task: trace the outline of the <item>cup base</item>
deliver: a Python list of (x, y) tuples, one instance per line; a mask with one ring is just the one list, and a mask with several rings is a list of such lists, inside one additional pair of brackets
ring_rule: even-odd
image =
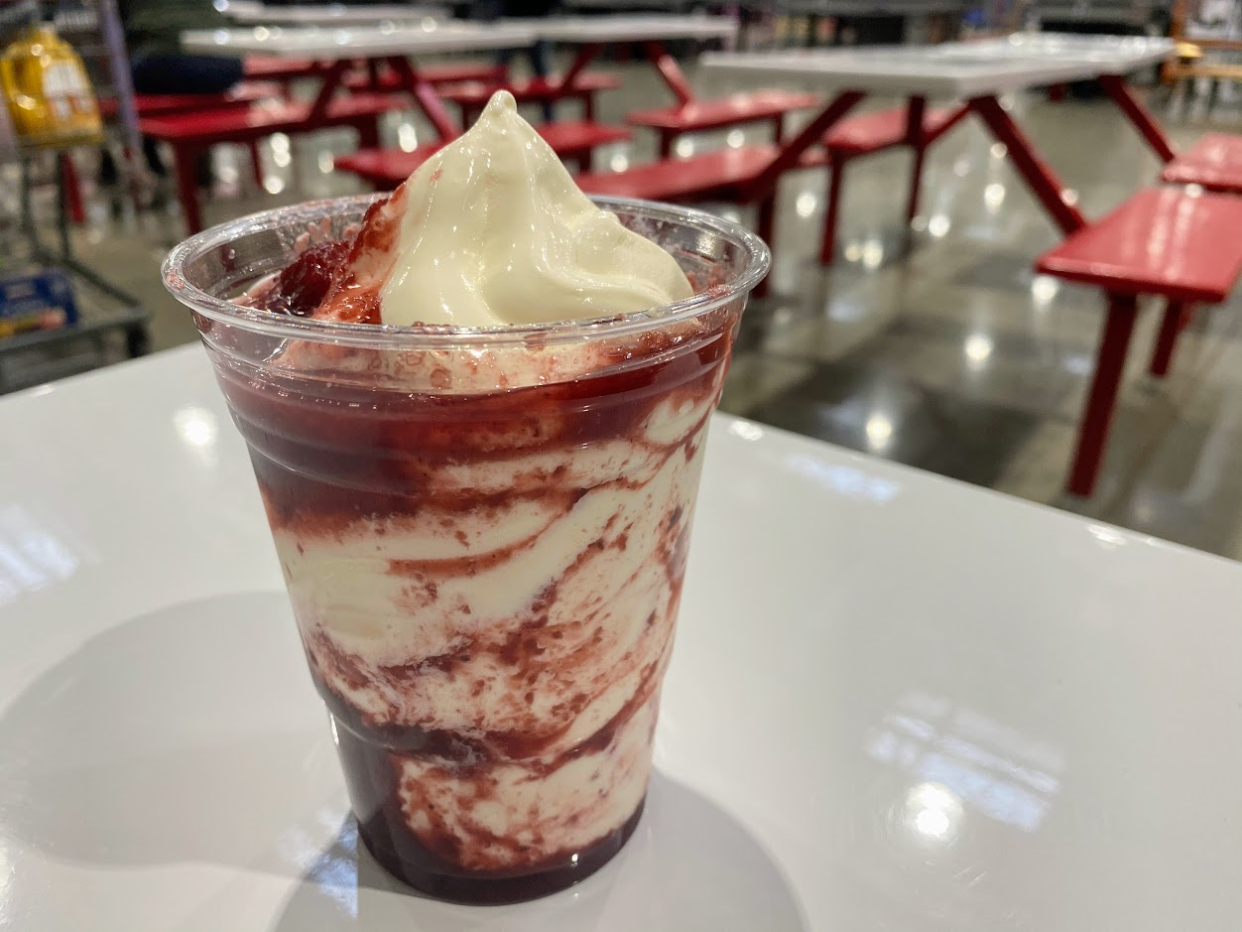
[(623, 848), (640, 821), (645, 803), (645, 796), (634, 812), (621, 826), (577, 854), (577, 862), (522, 875), (498, 875), (481, 872), (471, 875), (451, 875), (428, 870), (423, 866), (414, 865), (376, 841), (389, 833), (387, 828), (372, 823), (382, 820), (375, 819), (359, 824), (359, 835), (374, 858), (387, 872), (423, 894), (442, 901), (471, 905), (505, 905), (533, 900), (567, 889), (601, 869)]

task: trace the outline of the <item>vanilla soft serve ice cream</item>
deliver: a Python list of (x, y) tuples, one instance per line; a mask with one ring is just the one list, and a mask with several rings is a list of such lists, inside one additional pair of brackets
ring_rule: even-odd
[[(623, 227), (616, 216), (595, 206), (578, 188), (553, 151), (518, 113), (513, 96), (501, 90), (492, 99), (474, 127), (423, 164), (369, 221), (375, 228), (397, 230), (381, 250), (361, 252), (356, 260), (357, 276), (352, 289), (378, 288), (379, 318), (386, 324), (446, 324), (463, 327), (490, 327), (562, 321), (632, 313), (691, 297), (692, 288), (675, 260), (657, 244)], [(350, 288), (338, 292), (339, 299), (352, 300)], [(330, 303), (320, 316), (333, 314)]]
[[(300, 337), (272, 350), (257, 367), (220, 367), (220, 380), (248, 443), (312, 674), (329, 708), (361, 837), (384, 866), (425, 891), (463, 901), (521, 899), (568, 885), (608, 861), (634, 829), (646, 791), (662, 676), (668, 665), (708, 420), (715, 408), (744, 295), (725, 295), (701, 313), (664, 322), (658, 309), (694, 294), (681, 260), (588, 201), (506, 94), (497, 94), (475, 127), (427, 161), (391, 198), (370, 210), (352, 240), (318, 245), (256, 293), (255, 307), (275, 307), (318, 321), (376, 324), (376, 347)], [(558, 327), (507, 339), (505, 328), (642, 314), (650, 321), (557, 339)], [(446, 339), (420, 341), (420, 326)], [(698, 259), (696, 275), (722, 259)]]

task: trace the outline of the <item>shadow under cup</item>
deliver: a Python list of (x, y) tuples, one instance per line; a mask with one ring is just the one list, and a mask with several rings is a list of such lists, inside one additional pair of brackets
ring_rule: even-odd
[(355, 198), (275, 210), (209, 230), (174, 249), (163, 267), (168, 289), (191, 308), (234, 419), (246, 439), (314, 682), (327, 705), (361, 837), (384, 868), (426, 894), (461, 902), (514, 902), (561, 890), (598, 869), (620, 849), (638, 822), (648, 781), (661, 680), (670, 655), (690, 524), (709, 418), (718, 400), (737, 325), (749, 292), (768, 270), (768, 250), (756, 236), (702, 212), (631, 201), (598, 201), (630, 227), (664, 246), (696, 285), (693, 299), (642, 313), (590, 321), (491, 329), (343, 324), (279, 315), (230, 303), (256, 282), (286, 266), (310, 241), (345, 237), (373, 199)]

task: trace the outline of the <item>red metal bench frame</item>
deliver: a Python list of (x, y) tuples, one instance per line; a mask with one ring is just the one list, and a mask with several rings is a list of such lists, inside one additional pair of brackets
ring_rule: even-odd
[[(629, 124), (653, 130), (659, 135), (659, 158), (671, 158), (675, 143), (682, 136), (690, 133), (754, 123), (770, 123), (773, 141), (779, 143), (783, 138), (783, 119), (792, 110), (811, 109), (819, 103), (819, 96), (797, 92), (761, 90), (750, 94), (743, 94), (714, 100), (681, 102), (672, 107), (631, 112), (626, 119)], [(757, 109), (748, 111), (749, 106)]]
[(824, 134), (823, 140), (830, 177), (819, 259), (821, 266), (829, 266), (835, 257), (841, 188), (847, 163), (857, 158), (902, 145), (909, 146), (913, 151), (906, 215), (907, 228), (918, 214), (924, 160), (927, 149), (952, 129), (968, 115), (969, 109), (965, 106), (934, 111), (928, 110), (924, 98), (912, 98), (906, 107), (904, 132), (852, 144), (842, 138), (851, 121), (875, 120), (894, 112), (870, 113), (848, 118)]
[[(321, 68), (322, 83), (299, 126), (284, 131), (307, 132), (333, 125), (350, 125), (358, 131), (360, 147), (375, 148), (379, 145), (378, 114), (346, 120), (330, 111), (334, 97), (342, 89), (344, 77), (354, 65), (354, 60), (342, 59)], [(193, 164), (197, 155), (215, 143), (229, 141), (248, 142), (264, 134), (242, 126), (232, 132), (224, 131), (198, 138), (190, 136), (170, 141), (174, 151), (179, 195), (186, 223), (192, 233), (203, 227)], [(448, 140), (457, 137), (459, 130), (439, 98), (432, 83), (404, 56), (379, 56), (377, 60), (400, 78), (402, 89), (412, 97), (442, 139)], [(257, 181), (262, 178), (256, 150), (252, 148), (252, 157)], [(150, 128), (158, 129), (158, 124), (147, 123)]]
[(356, 130), (361, 146), (377, 146), (379, 139), (379, 117), (392, 108), (393, 103), (389, 95), (356, 95), (328, 104), (320, 111), (303, 104), (282, 103), (279, 110), (226, 110), (141, 118), (138, 125), (143, 134), (162, 141), (172, 148), (178, 193), (186, 225), (192, 234), (203, 227), (195, 166), (198, 156), (219, 142), (232, 142), (250, 145), (256, 181), (262, 184), (262, 174), (254, 145), (257, 140), (277, 132), (292, 133), (308, 132), (329, 127), (346, 126)]
[[(1169, 370), (1177, 339), (1197, 303), (1217, 304), (1225, 300), (1242, 271), (1242, 252), (1237, 245), (1237, 230), (1242, 227), (1242, 200), (1224, 195), (1195, 196), (1169, 187), (1143, 189), (1092, 227), (1085, 227), (1037, 260), (1037, 271), (1104, 289), (1108, 308), (1098, 353), (1096, 370), (1080, 428), (1078, 445), (1066, 488), (1070, 493), (1086, 497), (1094, 492), (1138, 310), (1137, 298), (1142, 295), (1158, 295), (1167, 301), (1148, 370), (1151, 375), (1162, 378)], [(1159, 255), (1152, 262), (1152, 241), (1160, 242)]]
[(581, 104), (584, 121), (594, 122), (596, 113), (595, 98), (599, 92), (618, 89), (622, 83), (616, 75), (592, 72), (577, 75), (571, 84), (556, 78), (536, 78), (520, 82), (465, 82), (440, 88), (440, 94), (442, 101), (454, 103), (460, 108), (462, 125), (471, 126), (482, 112), (491, 96), (498, 90), (509, 90), (520, 103), (554, 103), (566, 100), (576, 100)]
[[(391, 191), (420, 165), (443, 147), (444, 141), (417, 147), (412, 153), (400, 150), (360, 150), (350, 155), (340, 157), (335, 161), (338, 169), (355, 173), (378, 189)], [(596, 147), (630, 138), (629, 132), (623, 128), (576, 121), (559, 121), (540, 125), (535, 128), (558, 156), (568, 163), (576, 163), (580, 170), (582, 162), (587, 161)]]
[[(420, 66), (418, 72), (427, 82), (438, 88), (448, 85), (477, 81), (500, 83), (507, 79), (508, 69), (503, 64), (458, 63), (439, 63)], [(398, 92), (404, 90), (402, 77), (383, 66), (375, 59), (364, 61), (362, 70), (346, 77), (344, 83), (351, 91)]]
[[(168, 115), (201, 111), (214, 111), (224, 109), (243, 109), (261, 100), (280, 96), (278, 82), (253, 82), (247, 81), (227, 92), (219, 94), (163, 94), (151, 95), (137, 94), (134, 98), (136, 112), (139, 117)], [(118, 103), (115, 97), (101, 97), (98, 102), (101, 118), (112, 119), (118, 114)]]
[[(1007, 156), (1057, 226), (1067, 236), (1087, 226), (1087, 220), (1065, 193), (1066, 189), (1050, 168), (1046, 165), (995, 95), (984, 95), (967, 100), (964, 108), (978, 117), (994, 138), (1006, 146)], [(785, 172), (806, 164), (808, 151), (866, 96), (862, 91), (849, 90), (841, 92), (825, 104), (824, 109), (791, 139), (787, 140), (755, 175), (737, 186), (736, 198), (740, 202), (760, 204), (760, 234), (769, 237), (773, 226), (771, 217), (777, 185)], [(1120, 326), (1110, 310), (1100, 351), (1100, 360), (1088, 398), (1071, 479), (1071, 491), (1086, 487), (1075, 479), (1094, 461), (1097, 465), (1114, 399), (1107, 386), (1114, 367), (1124, 364), (1125, 344), (1114, 331)], [(1166, 135), (1120, 76), (1101, 75), (1096, 80), (1164, 163), (1175, 157)], [(908, 110), (912, 122), (920, 126), (927, 100), (921, 95), (910, 96)], [(1182, 313), (1168, 315), (1163, 330), (1175, 332), (1182, 322)]]
[(1166, 182), (1179, 185), (1196, 184), (1207, 190), (1231, 194), (1242, 194), (1242, 136), (1224, 133), (1207, 133), (1200, 137), (1190, 149), (1165, 165), (1161, 178)]

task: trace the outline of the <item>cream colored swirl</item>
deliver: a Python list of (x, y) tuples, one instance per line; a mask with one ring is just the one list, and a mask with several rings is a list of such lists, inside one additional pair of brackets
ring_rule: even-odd
[(655, 243), (623, 227), (614, 215), (598, 208), (580, 191), (553, 151), (518, 113), (512, 94), (497, 91), (474, 127), (421, 166), (402, 186), (402, 195), (392, 199), (393, 209), (403, 209), (391, 269), (381, 259), (373, 271), (382, 275), (381, 314), (384, 324), (432, 323), (474, 327), (497, 326), (581, 319), (635, 312), (691, 297), (692, 287), (672, 256)]

